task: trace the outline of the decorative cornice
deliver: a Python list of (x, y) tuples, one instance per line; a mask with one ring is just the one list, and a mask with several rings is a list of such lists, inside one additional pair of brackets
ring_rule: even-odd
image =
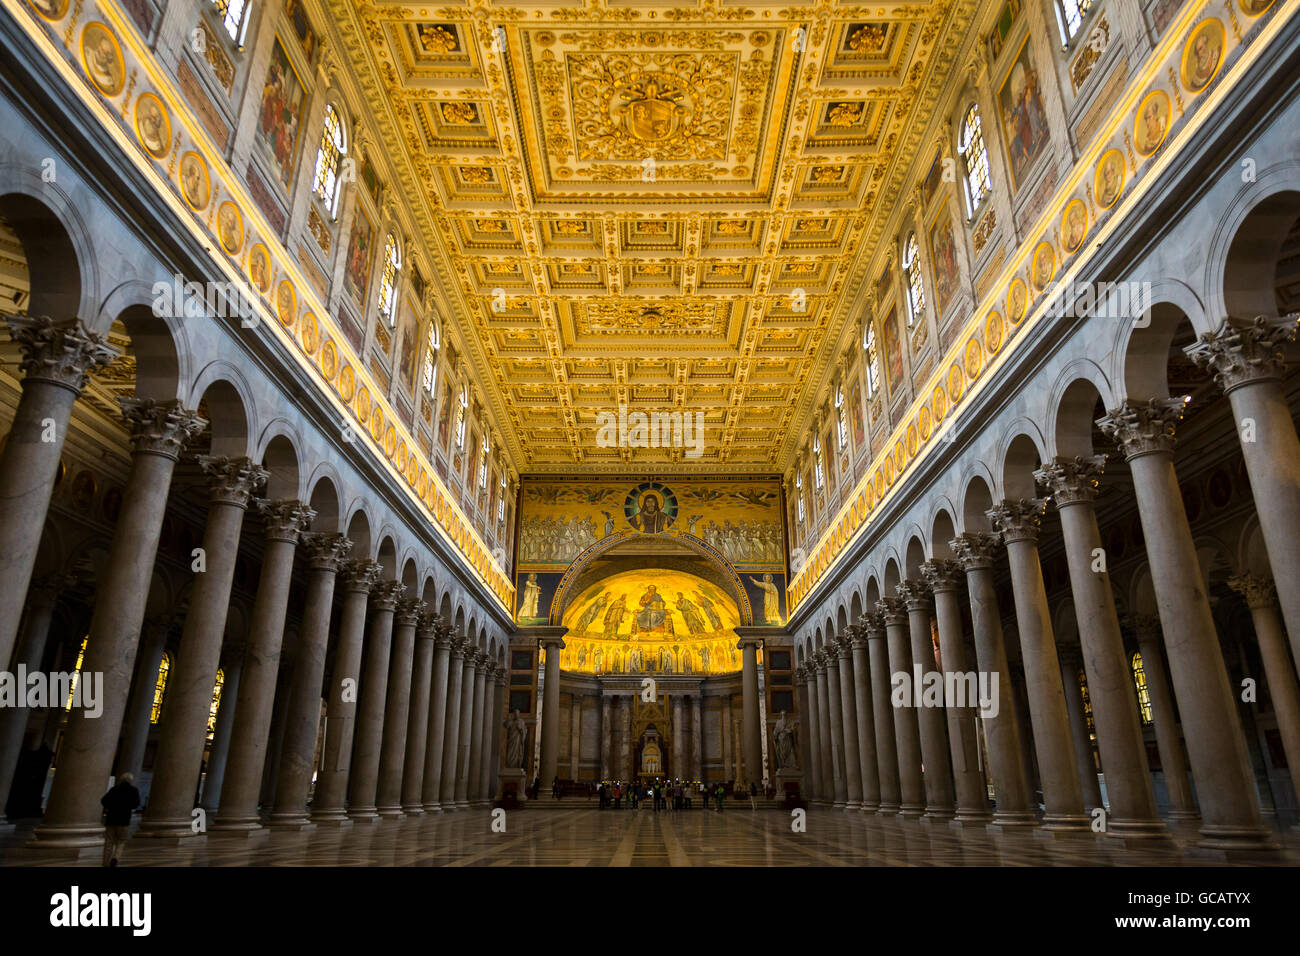
[(108, 344), (106, 336), (90, 330), (79, 318), (56, 321), (46, 316), (27, 316), (9, 315), (5, 317), (12, 339), (21, 347), (23, 357), (19, 365), (25, 374), (24, 383), (43, 382), (62, 387), (79, 394), (84, 386), (86, 373), (92, 369), (107, 366), (120, 356), (120, 352)]
[(1285, 373), (1286, 360), (1285, 345), (1294, 339), (1297, 327), (1294, 316), (1288, 316), (1289, 321), (1278, 323), (1262, 315), (1247, 322), (1228, 319), (1216, 330), (1200, 334), (1197, 342), (1184, 348), (1184, 352), (1198, 366), (1213, 371), (1216, 381), (1227, 393), (1240, 386), (1265, 381), (1280, 381)]
[(184, 408), (178, 400), (159, 401), (151, 399), (129, 397), (119, 399), (123, 414), (123, 419), (130, 433), (134, 453), (155, 455), (177, 461), (187, 445), (204, 430), (208, 423), (195, 412)]
[(1036, 544), (1039, 536), (1041, 519), (1046, 503), (1044, 499), (1005, 500), (985, 513), (1002, 534), (1004, 542), (1008, 544), (1025, 541)]
[(1103, 454), (1088, 457), (1076, 456), (1072, 458), (1057, 457), (1033, 473), (1037, 482), (1047, 489), (1057, 508), (1077, 503), (1090, 502), (1095, 499), (1107, 457)]
[(210, 504), (223, 504), (246, 509), (250, 498), (257, 489), (264, 485), (269, 475), (268, 471), (248, 457), (235, 457), (200, 455), (196, 458), (200, 469), (209, 479)]
[(995, 565), (1002, 543), (1000, 534), (988, 532), (965, 532), (950, 541), (949, 545), (965, 571), (992, 569)]
[(1128, 461), (1144, 455), (1160, 453), (1172, 455), (1174, 450), (1176, 425), (1183, 415), (1187, 399), (1170, 397), (1163, 399), (1153, 399), (1140, 403), (1127, 402), (1095, 422), (1106, 436), (1115, 442)]

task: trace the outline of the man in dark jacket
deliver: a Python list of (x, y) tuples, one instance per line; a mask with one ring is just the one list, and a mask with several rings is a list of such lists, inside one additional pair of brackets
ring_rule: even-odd
[(133, 774), (123, 773), (116, 784), (100, 799), (105, 812), (105, 836), (103, 861), (105, 866), (117, 866), (128, 838), (132, 813), (140, 804), (140, 795), (138, 790), (133, 784)]

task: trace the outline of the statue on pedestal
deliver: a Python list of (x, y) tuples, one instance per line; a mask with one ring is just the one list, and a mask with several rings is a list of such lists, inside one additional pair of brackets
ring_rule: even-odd
[(773, 731), (776, 748), (777, 770), (798, 770), (797, 753), (796, 730), (795, 722), (787, 719), (787, 713), (782, 711)]
[(515, 709), (503, 724), (506, 730), (506, 766), (513, 769), (524, 769), (527, 734), (527, 726), (520, 716), (519, 710)]

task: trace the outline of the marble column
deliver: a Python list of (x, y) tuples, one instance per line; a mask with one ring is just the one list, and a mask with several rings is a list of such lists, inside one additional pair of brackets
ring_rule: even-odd
[(1043, 500), (1005, 501), (988, 512), (990, 520), (1002, 533), (1009, 559), (1016, 616), (1030, 710), (1031, 723), (1045, 806), (1042, 824), (1043, 831), (1090, 831), (1090, 818), (1084, 811), (1083, 798), (1070, 730), (1063, 685), (1037, 547)]
[(265, 527), (265, 542), (258, 588), (251, 615), (247, 648), (237, 695), (226, 772), (221, 785), (213, 831), (260, 829), (258, 806), (279, 669), (294, 559), (300, 535), (308, 528), (316, 513), (297, 499), (257, 502)]
[(824, 648), (818, 650), (813, 658), (816, 676), (818, 708), (818, 740), (820, 751), (821, 785), (818, 795), (821, 800), (833, 804), (835, 797), (835, 775), (834, 746), (832, 742), (831, 703), (829, 690), (828, 659), (829, 655)]
[[(964, 683), (965, 701), (946, 701), (947, 732), (956, 800), (956, 814), (953, 822), (959, 825), (986, 825), (992, 820), (988, 808), (987, 789), (978, 754), (976, 719), (976, 707), (980, 705), (977, 673), (975, 679)], [(960, 591), (965, 576), (961, 565), (955, 560), (935, 559), (922, 564), (920, 571), (933, 595), (945, 685), (957, 675), (970, 674), (966, 653)]]
[(895, 705), (893, 697), (894, 675), (913, 675), (911, 647), (908, 631), (908, 614), (903, 601), (896, 597), (886, 597), (877, 602), (877, 608), (883, 618), (887, 637), (890, 680), (888, 700), (891, 704), (900, 787), (900, 802), (899, 815), (905, 817), (921, 817), (925, 812), (925, 791), (922, 775), (920, 733), (916, 709), (909, 700), (902, 706)]
[(162, 728), (148, 804), (136, 836), (145, 838), (188, 840), (200, 835), (192, 828), (194, 796), (202, 765), (216, 673), (218, 668), (244, 516), (251, 496), (266, 481), (269, 472), (247, 457), (200, 456), (198, 464), (209, 480), (209, 505), (203, 540), (205, 570), (196, 573), (177, 655), (168, 680), (166, 716)]
[[(494, 742), (499, 735), (498, 731), (503, 718), (497, 706), (497, 686), (496, 681), (498, 665), (488, 659), (481, 671), (484, 676), (484, 702), (481, 737), (481, 759), (479, 763), (477, 795), (480, 806), (490, 806), (495, 796), (495, 789), (490, 783), (491, 774), (494, 764)], [(575, 734), (575, 745), (580, 752), (579, 734)], [(577, 778), (576, 766), (579, 760), (574, 758), (575, 770), (574, 779)]]
[(415, 643), (401, 791), (401, 809), (405, 815), (422, 815), (424, 811), (422, 800), (427, 742), (430, 692), (435, 640), (434, 615), (421, 614), (415, 632)]
[(1173, 463), (1175, 429), (1184, 409), (1183, 399), (1157, 399), (1116, 408), (1098, 423), (1104, 433), (1120, 446), (1130, 466), (1171, 676), (1180, 706), (1186, 744), (1202, 813), (1201, 846), (1218, 850), (1278, 849), (1263, 824), (1254, 776), (1215, 626)]
[(344, 562), (338, 576), (343, 595), (326, 706), (325, 736), (312, 804), (311, 821), (315, 824), (347, 828), (353, 825), (346, 811), (361, 678), (362, 657), (367, 613), (371, 593), (377, 586), (384, 568), (366, 558)]
[(428, 712), (428, 727), (421, 801), (426, 814), (442, 812), (441, 798), (442, 778), (450, 687), (451, 651), (454, 644), (454, 627), (450, 622), (438, 616), (434, 624), (434, 653)]
[(742, 746), (744, 782), (746, 786), (752, 782), (761, 789), (764, 785), (763, 775), (757, 652), (762, 645), (762, 639), (741, 636), (739, 646), (742, 653)]
[(321, 697), (336, 576), (354, 543), (342, 534), (310, 533), (301, 536), (301, 546), (306, 557), (309, 573), (303, 611), (289, 684), (273, 806), (268, 825), (279, 828), (305, 830), (314, 827), (307, 814), (307, 801), (311, 791), (321, 710)]
[(825, 652), (826, 657), (827, 705), (830, 740), (830, 758), (832, 770), (833, 806), (840, 809), (846, 808), (847, 792), (845, 766), (845, 744), (837, 643), (834, 637), (828, 634)]
[(441, 736), (442, 742), (442, 762), (439, 786), (439, 803), (442, 810), (456, 810), (456, 774), (460, 733), (465, 655), (474, 653), (464, 635), (456, 634), (452, 637), (449, 651), (447, 692), (445, 702), (444, 732)]
[(5, 317), (11, 337), (21, 350), (22, 390), (0, 458), (0, 667), (7, 667), (13, 653), (73, 407), (83, 387), (87, 373), (114, 361), (119, 352), (107, 344), (105, 335), (91, 331), (79, 318), (55, 321), (49, 318), (9, 315)]
[(632, 737), (632, 706), (633, 700), (632, 696), (620, 697), (618, 703), (620, 714), (620, 743), (619, 778), (625, 781), (629, 781), (635, 769), (632, 765), (633, 744)]
[(545, 660), (543, 719), (541, 749), (541, 763), (539, 777), (543, 789), (548, 789), (557, 774), (558, 750), (560, 728), (559, 705), (559, 672), (560, 652), (565, 646), (561, 637), (543, 639), (539, 641)]
[(1082, 652), (1078, 645), (1063, 643), (1058, 647), (1063, 687), (1066, 699), (1068, 716), (1085, 808), (1090, 811), (1098, 807), (1104, 807), (1101, 796), (1097, 765), (1093, 756), (1093, 747), (1084, 710), (1084, 700), (1078, 676), (1082, 666)]
[(916, 707), (914, 701), (921, 696), (924, 674), (936, 672), (931, 625), (931, 596), (925, 582), (919, 579), (909, 579), (899, 584), (895, 590), (907, 608), (912, 665), (911, 680), (913, 695), (904, 706), (917, 712), (926, 802), (925, 818), (929, 820), (948, 820), (953, 818), (955, 804), (952, 777), (952, 768), (947, 737), (947, 719), (942, 699)]
[(406, 757), (407, 732), (410, 713), (416, 627), (426, 607), (425, 602), (417, 599), (402, 599), (395, 610), (392, 646), (388, 674), (376, 801), (378, 816), (394, 818), (402, 816), (402, 780)]
[(348, 817), (357, 822), (374, 822), (379, 818), (376, 802), (379, 766), (382, 751), (388, 688), (389, 666), (393, 650), (394, 618), (397, 607), (405, 591), (405, 586), (397, 580), (386, 580), (377, 584), (371, 591), (370, 614), (352, 755), (352, 768), (348, 784)]
[(860, 809), (873, 814), (880, 809), (881, 799), (876, 737), (872, 707), (872, 696), (869, 656), (869, 644), (864, 623), (851, 624), (847, 630), (850, 663), (842, 665), (842, 674), (851, 667), (852, 679), (852, 704), (854, 712), (854, 734), (857, 744), (857, 764), (859, 772)]
[(508, 679), (504, 665), (497, 664), (494, 673), (495, 700), (494, 707), (495, 717), (489, 728), (492, 743), (488, 793), (494, 803), (500, 791), (499, 773), (502, 760), (501, 753), (503, 738), (501, 726), (505, 714)]
[(614, 699), (607, 694), (602, 694), (600, 701), (601, 705), (601, 734), (600, 757), (601, 764), (600, 775), (601, 781), (614, 780), (613, 757), (613, 741), (615, 729), (613, 718), (613, 707)]
[(471, 645), (464, 657), (462, 678), (461, 709), (458, 727), (456, 774), (454, 791), (456, 809), (465, 809), (469, 807), (468, 788), (469, 768), (476, 729), (474, 722), (474, 705), (478, 690), (476, 682), (477, 669), (482, 653)]
[(124, 724), (120, 748), (114, 768), (116, 777), (130, 771), (139, 782), (148, 741), (156, 682), (171, 625), (171, 618), (165, 614), (144, 621)]
[(1229, 399), (1277, 594), (1296, 667), (1300, 667), (1300, 550), (1295, 543), (1300, 534), (1300, 440), (1283, 385), (1287, 344), (1296, 336), (1295, 316), (1281, 323), (1259, 316), (1249, 322), (1228, 319), (1215, 331), (1201, 334), (1198, 342), (1184, 350), (1198, 365), (1211, 369)]
[(203, 784), (201, 805), (209, 815), (213, 815), (218, 809), (228, 762), (233, 725), (237, 708), (239, 686), (242, 682), (243, 660), (246, 653), (246, 644), (228, 647), (229, 661), (221, 670), (224, 678)]
[(1266, 679), (1294, 791), (1300, 795), (1300, 687), (1289, 661), (1283, 625), (1277, 604), (1273, 581), (1265, 576), (1246, 573), (1229, 580), (1228, 584), (1244, 598), (1252, 616)]
[(113, 599), (95, 601), (82, 673), (102, 674), (103, 706), (98, 717), (89, 717), (83, 708), (73, 708), (59, 753), (59, 763), (42, 823), (36, 829), (28, 846), (36, 848), (85, 848), (103, 844), (100, 798), (106, 790), (124, 714), (173, 471), (182, 450), (207, 425), (204, 420), (175, 401), (162, 402), (132, 398), (119, 400), (132, 438), (132, 464), (103, 574), (96, 591)]
[(672, 698), (672, 724), (671, 767), (669, 779), (686, 779), (685, 767), (686, 759), (686, 734), (684, 701), (681, 694), (673, 693)]
[(838, 635), (838, 660), (839, 694), (840, 698), (845, 791), (845, 808), (851, 810), (860, 810), (862, 805), (862, 769), (858, 735), (856, 694), (854, 684), (852, 638), (849, 625), (842, 634)]
[(1133, 676), (1124, 645), (1093, 502), (1107, 456), (1091, 457), (1057, 458), (1034, 474), (1038, 482), (1049, 490), (1060, 515), (1079, 634), (1081, 661), (1085, 672), (1094, 721), (1096, 739), (1110, 805), (1106, 833), (1110, 837), (1166, 838), (1168, 833), (1158, 814), (1133, 683)]
[(1134, 615), (1129, 620), (1136, 637), (1141, 655), (1160, 762), (1170, 803), (1169, 818), (1182, 821), (1198, 819), (1200, 815), (1195, 806), (1174, 698), (1165, 676), (1161, 627), (1158, 616)]
[[(24, 667), (29, 674), (41, 670), (52, 619), (60, 592), (75, 583), (76, 579), (70, 576), (56, 576), (39, 581), (32, 585), (27, 603), (27, 615), (13, 664), (13, 672)], [(4, 806), (9, 797), (31, 710), (25, 706), (25, 695), (19, 693), (16, 706), (0, 708), (0, 827), (5, 823)], [(8, 666), (6, 660), (0, 667)]]
[(697, 781), (703, 781), (703, 731), (701, 707), (701, 699), (698, 693), (691, 696), (691, 718), (692, 738), (691, 779)]
[(804, 675), (808, 705), (805, 723), (809, 758), (807, 764), (809, 772), (804, 781), (808, 789), (806, 796), (810, 799), (819, 800), (824, 799), (822, 756), (822, 742), (820, 718), (820, 702), (815, 655), (811, 655), (804, 665)]
[(478, 787), (481, 771), (483, 754), (482, 750), (484, 717), (486, 710), (487, 676), (488, 655), (480, 650), (476, 655), (475, 692), (471, 716), (468, 765), (467, 796), (468, 805), (472, 806), (477, 804), (481, 798)]
[(880, 785), (880, 804), (877, 812), (881, 815), (893, 815), (899, 813), (901, 801), (899, 765), (891, 699), (889, 652), (884, 618), (881, 614), (869, 612), (863, 616), (863, 630), (868, 648), (870, 672), (871, 706), (874, 727), (876, 762)]

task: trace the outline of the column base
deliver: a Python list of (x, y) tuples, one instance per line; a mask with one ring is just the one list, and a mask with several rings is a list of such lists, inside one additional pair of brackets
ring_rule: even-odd
[(1071, 817), (1057, 817), (1051, 818), (1045, 817), (1039, 828), (1032, 831), (1035, 839), (1050, 841), (1057, 840), (1070, 840), (1092, 842), (1096, 842), (1099, 835), (1092, 830), (1089, 818), (1083, 817), (1077, 822)]
[(956, 816), (948, 822), (949, 828), (961, 830), (966, 829), (979, 829), (989, 826), (991, 822), (991, 814), (959, 810)]
[(1282, 849), (1268, 830), (1262, 828), (1209, 825), (1200, 829), (1201, 838), (1194, 847), (1189, 848), (1188, 852), (1200, 857), (1207, 854), (1209, 859), (1233, 860), (1237, 859), (1248, 860), (1254, 855), (1265, 856), (1275, 854)]
[(104, 838), (104, 830), (102, 825), (68, 824), (41, 824), (34, 830), (31, 838), (25, 845), (30, 849), (68, 851), (89, 848), (102, 849)]
[(427, 815), (432, 815), (441, 814), (443, 810), (439, 802), (433, 802), (431, 803), (423, 803), (422, 806), (423, 812)]
[(1200, 815), (1197, 811), (1191, 810), (1171, 810), (1167, 812), (1166, 816), (1171, 824), (1180, 826), (1184, 825), (1199, 824), (1201, 819)]
[(920, 805), (914, 805), (902, 804), (898, 812), (899, 816), (905, 818), (922, 818), (926, 812), (924, 807)]
[(277, 812), (273, 811), (266, 825), (271, 829), (283, 831), (309, 832), (316, 829), (316, 825), (304, 812), (296, 811), (283, 811)]
[(987, 825), (986, 829), (992, 833), (1013, 832), (1023, 832), (1039, 825), (1038, 817), (1031, 811), (1027, 810), (1008, 811), (994, 812), (992, 822)]
[(400, 818), (404, 815), (401, 806), (386, 806), (377, 808), (377, 815), (382, 818)]
[(356, 825), (374, 825), (380, 822), (380, 816), (376, 808), (363, 808), (365, 807), (354, 810), (348, 810), (347, 815), (348, 819), (352, 820)]
[(404, 816), (423, 816), (426, 812), (424, 808), (421, 804), (415, 803), (413, 804), (404, 804), (401, 809)]
[(943, 826), (953, 820), (955, 815), (953, 810), (945, 808), (936, 810), (927, 810), (920, 820), (921, 825), (926, 826)]
[(206, 844), (206, 832), (196, 833), (187, 824), (162, 822), (151, 824), (146, 821), (142, 823), (133, 836), (139, 839), (148, 840), (156, 844), (173, 847), (190, 846), (200, 846)]
[(1103, 835), (1109, 842), (1120, 841), (1126, 844), (1140, 844), (1146, 846), (1155, 846), (1164, 842), (1172, 843), (1172, 837), (1162, 820), (1121, 820), (1109, 819)]
[(860, 813), (869, 814), (874, 814), (880, 812), (880, 805), (878, 801), (869, 802), (864, 801), (856, 808)]
[(900, 812), (900, 805), (896, 803), (882, 803), (875, 812), (877, 816), (897, 816)]
[(313, 817), (313, 822), (322, 829), (343, 830), (352, 828), (354, 825), (354, 821), (345, 815), (341, 814), (337, 816), (331, 816), (320, 818)]

